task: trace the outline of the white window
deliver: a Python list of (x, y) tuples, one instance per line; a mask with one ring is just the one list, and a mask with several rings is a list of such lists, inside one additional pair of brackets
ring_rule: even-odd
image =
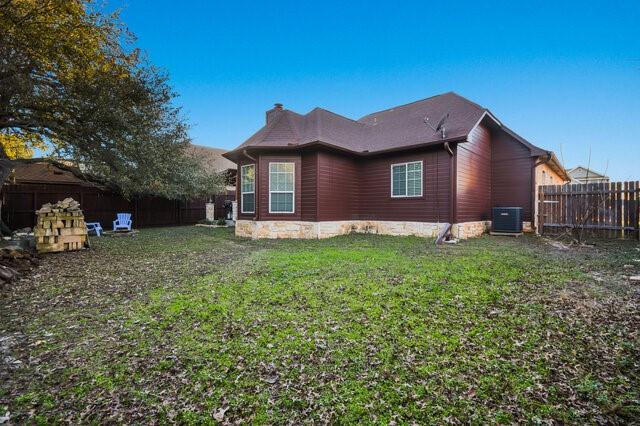
[(295, 167), (294, 163), (286, 163), (274, 162), (269, 164), (269, 213), (294, 213), (294, 189), (295, 191), (294, 174)]
[(422, 187), (423, 185), (423, 178), (422, 161), (418, 161), (412, 162), (394, 164), (391, 167), (391, 197), (421, 197), (423, 193)]
[(241, 168), (241, 213), (255, 213), (255, 165), (251, 164), (252, 165), (243, 165)]

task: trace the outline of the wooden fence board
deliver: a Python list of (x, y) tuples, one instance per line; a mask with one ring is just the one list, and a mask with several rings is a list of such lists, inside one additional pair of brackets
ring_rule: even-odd
[(595, 235), (600, 237), (617, 238), (640, 238), (640, 182), (636, 181), (626, 182), (596, 183), (540, 186), (538, 190), (538, 228), (541, 233), (550, 232), (570, 232)]
[[(132, 212), (134, 227), (138, 228), (145, 227), (182, 225), (193, 224), (205, 218), (205, 200), (180, 201), (149, 197), (130, 200), (125, 199), (117, 194), (90, 186), (53, 184), (15, 184), (2, 187), (3, 199), (2, 216), (6, 224), (12, 229), (17, 229), (27, 227), (33, 227), (36, 218), (35, 211), (48, 202), (56, 202), (65, 198), (71, 197), (80, 202), (87, 222), (100, 222), (105, 229), (110, 228), (117, 212)], [(215, 218), (224, 217), (223, 208), (225, 200), (235, 200), (235, 192), (229, 191), (225, 194), (215, 196)]]

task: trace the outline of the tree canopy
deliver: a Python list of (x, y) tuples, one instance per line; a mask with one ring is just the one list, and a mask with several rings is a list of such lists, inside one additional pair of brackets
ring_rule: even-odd
[(47, 150), (57, 157), (76, 161), (86, 171), (115, 185), (126, 195), (153, 194), (174, 198), (191, 197), (218, 191), (223, 183), (216, 173), (207, 173), (185, 149), (189, 142), (188, 129), (180, 110), (174, 103), (176, 95), (169, 85), (167, 75), (152, 65), (141, 51), (133, 46), (134, 38), (119, 19), (118, 13), (104, 14), (91, 0), (0, 0), (0, 147), (3, 158), (29, 156), (34, 149)]

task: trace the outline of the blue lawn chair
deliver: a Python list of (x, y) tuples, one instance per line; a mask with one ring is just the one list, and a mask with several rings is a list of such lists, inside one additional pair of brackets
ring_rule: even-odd
[(86, 223), (87, 231), (94, 231), (96, 234), (96, 236), (100, 237), (103, 230), (100, 223), (98, 222), (88, 222)]
[(131, 217), (131, 213), (117, 213), (117, 219), (113, 221), (113, 231), (117, 231), (119, 229), (125, 229), (129, 231), (131, 231), (132, 223)]

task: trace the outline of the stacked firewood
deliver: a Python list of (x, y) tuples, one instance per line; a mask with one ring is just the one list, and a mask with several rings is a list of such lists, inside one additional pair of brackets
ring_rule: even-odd
[(88, 236), (83, 214), (79, 203), (71, 198), (67, 198), (54, 204), (49, 203), (45, 204), (36, 212), (38, 217), (36, 226), (34, 232), (36, 239), (36, 247), (39, 253), (48, 252), (56, 252), (82, 249), (88, 245)]

